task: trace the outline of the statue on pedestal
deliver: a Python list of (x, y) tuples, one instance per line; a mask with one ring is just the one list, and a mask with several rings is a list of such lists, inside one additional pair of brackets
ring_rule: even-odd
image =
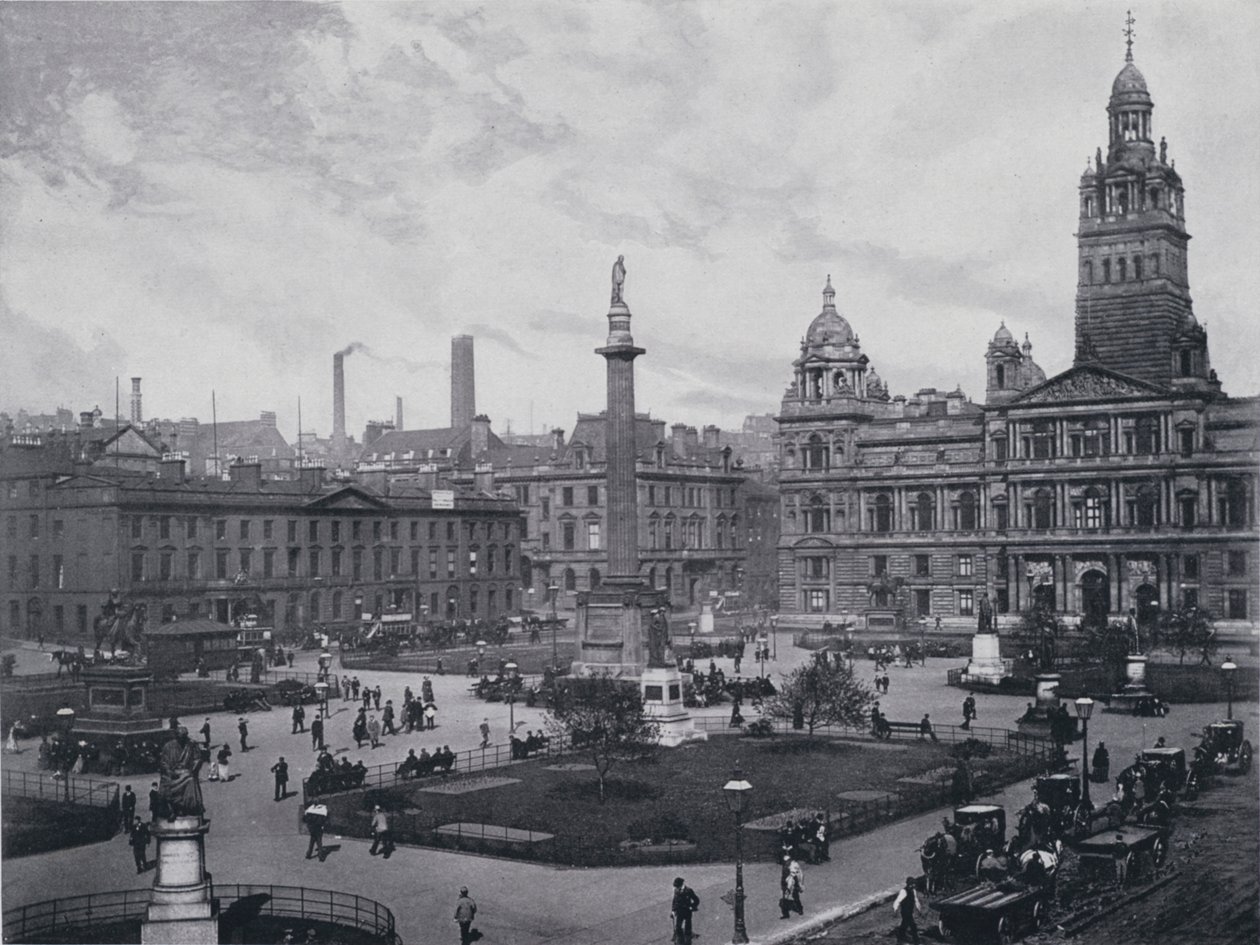
[(992, 605), (987, 592), (982, 594), (979, 605), (978, 622), (978, 632), (983, 633), (996, 633), (996, 623), (994, 617)]
[(658, 668), (673, 667), (673, 663), (666, 658), (666, 651), (670, 644), (668, 622), (663, 610), (659, 609), (652, 613), (649, 625), (648, 640), (648, 666)]
[(203, 762), (201, 748), (190, 741), (186, 727), (180, 726), (177, 731), (176, 737), (167, 741), (162, 747), (159, 758), (159, 796), (163, 804), (165, 815), (170, 821), (182, 816), (201, 817), (205, 811), (199, 781), (199, 770)]
[(619, 255), (617, 261), (613, 264), (611, 279), (612, 286), (611, 297), (612, 304), (624, 304), (623, 299), (623, 289), (626, 273), (623, 255)]

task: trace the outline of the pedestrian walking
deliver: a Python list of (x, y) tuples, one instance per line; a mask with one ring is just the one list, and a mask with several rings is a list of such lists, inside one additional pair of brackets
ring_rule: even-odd
[(128, 841), (132, 850), (137, 874), (142, 873), (148, 868), (147, 851), (150, 841), (150, 830), (147, 823), (139, 821), (132, 827)]
[(424, 717), (425, 727), (429, 730), (434, 730), (436, 727), (436, 721), (437, 707), (432, 701), (428, 701), (424, 708)]
[(1123, 834), (1116, 833), (1113, 845), (1113, 859), (1116, 883), (1118, 888), (1123, 888), (1127, 882), (1130, 852), (1125, 843)]
[(207, 716), (200, 730), (204, 743), (205, 749), (208, 752), (211, 746), (211, 731), (210, 720)]
[(900, 923), (896, 931), (898, 941), (903, 942), (907, 934), (911, 935), (911, 940), (914, 945), (919, 945), (920, 939), (915, 917), (916, 913), (924, 911), (917, 894), (915, 877), (907, 876), (904, 888), (898, 894), (894, 902), (894, 913), (900, 917)]
[[(229, 745), (225, 743), (218, 752), (216, 757), (217, 765), (218, 779), (225, 783), (231, 781), (230, 764), (230, 759), (232, 752)], [(212, 780), (214, 779), (212, 770)]]
[(125, 786), (124, 791), (120, 798), (120, 803), (122, 823), (122, 827), (124, 831), (130, 832), (134, 821), (137, 802), (137, 798), (129, 784)]
[(159, 816), (161, 808), (161, 796), (159, 791), (157, 782), (152, 782), (149, 794), (149, 811), (151, 820), (156, 820)]
[(423, 702), (430, 703), (434, 701), (434, 696), (433, 685), (430, 677), (426, 676), (422, 679), (421, 690), (421, 698)]
[(306, 732), (305, 721), (305, 712), (301, 702), (294, 705), (292, 713), (292, 725), (291, 734), (302, 733)]
[(380, 686), (378, 685), (372, 690), (372, 699), (375, 711), (380, 711), (381, 707), (380, 703), (381, 703), (382, 692)]
[(238, 721), (238, 728), (241, 753), (247, 752), (250, 749), (247, 743), (248, 731), (248, 725), (245, 718), (241, 717)]
[(933, 742), (937, 742), (938, 738), (935, 733), (928, 713), (925, 713), (919, 724), (919, 736), (920, 740), (930, 737)]
[(364, 710), (371, 710), (372, 692), (371, 687), (364, 687), (362, 691), (362, 706)]
[(292, 669), (294, 662), (294, 653), (291, 649), (286, 652), (286, 659), (288, 668)]
[(1092, 757), (1092, 773), (1091, 780), (1097, 783), (1109, 783), (1109, 770), (1110, 766), (1109, 753), (1104, 742), (1100, 741)]
[(673, 893), (671, 903), (671, 916), (673, 924), (673, 945), (690, 945), (693, 939), (692, 916), (698, 910), (700, 903), (698, 895), (687, 885), (682, 877), (676, 877), (673, 882)]
[(304, 811), (303, 818), (308, 830), (309, 836), (308, 848), (305, 859), (310, 859), (316, 854), (322, 863), (325, 853), (322, 842), (323, 833), (326, 828), (328, 819), (328, 810), (326, 806), (321, 804), (312, 804)]
[(312, 721), (310, 729), (312, 744), (312, 750), (318, 751), (323, 749), (325, 745), (324, 738), (324, 723), (321, 715), (317, 713)]
[(883, 692), (888, 695), (890, 683), (890, 678), (886, 673), (882, 676), (882, 680)]
[(284, 757), (280, 756), (279, 760), (272, 766), (271, 770), (274, 776), (274, 801), (281, 801), (287, 797), (288, 767), (287, 763)]
[(373, 840), (369, 855), (375, 856), (379, 848), (383, 858), (388, 859), (394, 849), (388, 816), (379, 805), (375, 805), (371, 823), (371, 828)]
[(341, 693), (343, 701), (347, 702), (352, 700), (351, 686), (351, 682), (348, 676), (343, 675), (341, 681)]
[(383, 734), (392, 736), (397, 734), (397, 730), (394, 724), (395, 713), (392, 700), (387, 700), (382, 716), (382, 726)]
[(782, 919), (790, 918), (791, 911), (803, 916), (803, 906), (801, 900), (801, 893), (803, 889), (803, 869), (798, 861), (790, 856), (785, 856), (783, 872), (781, 878), (781, 895), (779, 903)]
[(360, 708), (352, 725), (352, 736), (356, 742), (356, 747), (361, 749), (363, 741), (368, 739), (366, 714), (364, 709)]
[(368, 721), (368, 732), (372, 749), (375, 749), (380, 746), (380, 739), (381, 729), (380, 724), (374, 714)]
[(830, 842), (829, 827), (825, 814), (820, 811), (815, 817), (814, 838), (815, 862), (826, 862), (830, 860), (829, 851)]
[(482, 739), (481, 748), (483, 749), (488, 747), (490, 743), (490, 727), (488, 722), (488, 718), (484, 718), (482, 723), (480, 724), (479, 729)]
[(467, 887), (461, 887), (459, 891), (459, 897), (456, 904), (454, 918), (460, 929), (460, 945), (470, 945), (474, 940), (472, 932), (472, 926), (477, 910), (476, 902), (469, 895)]
[(361, 684), (356, 674), (352, 679), (350, 684), (353, 698), (354, 700), (358, 700), (360, 691)]

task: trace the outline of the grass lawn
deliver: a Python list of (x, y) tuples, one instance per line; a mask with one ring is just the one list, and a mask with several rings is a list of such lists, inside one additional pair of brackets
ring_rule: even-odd
[[(951, 764), (947, 746), (913, 741), (897, 744), (894, 751), (851, 742), (783, 734), (767, 739), (725, 737), (658, 752), (653, 761), (620, 764), (611, 770), (607, 803), (600, 805), (594, 770), (547, 771), (555, 760), (520, 763), (502, 772), (520, 782), (457, 795), (432, 794), (411, 786), (338, 797), (335, 802), (355, 807), (333, 818), (353, 820), (352, 834), (378, 798), (403, 815), (396, 818), (395, 829), (404, 843), (410, 829), (460, 822), (542, 831), (556, 835), (558, 846), (605, 851), (626, 840), (688, 839), (697, 845), (688, 859), (713, 860), (734, 857), (732, 822), (720, 790), (737, 764), (754, 788), (746, 821), (779, 815), (797, 808), (836, 812), (843, 807), (836, 794), (854, 790), (897, 791), (897, 779)], [(770, 856), (778, 844), (773, 832), (749, 832), (748, 855)], [(1016, 763), (1015, 757), (998, 753), (978, 765), (995, 776)], [(563, 760), (578, 763), (590, 760), (578, 752)]]

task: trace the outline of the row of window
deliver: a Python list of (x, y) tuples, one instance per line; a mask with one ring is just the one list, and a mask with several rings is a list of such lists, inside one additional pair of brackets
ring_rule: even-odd
[[(405, 522), (397, 519), (367, 521), (360, 519), (350, 519), (348, 533), (343, 520), (306, 519), (305, 538), (309, 543), (319, 543), (325, 539), (334, 544), (344, 540), (365, 541), (370, 530), (371, 541), (378, 542), (384, 540), (399, 541), (405, 530), (410, 542), (421, 541), (421, 520), (412, 519)], [(238, 541), (252, 541), (255, 536), (255, 524), (260, 528), (261, 541), (277, 540), (277, 524), (282, 525), (287, 543), (297, 543), (301, 529), (299, 519), (262, 519), (257, 522), (248, 518), (236, 519), (234, 528), (230, 528), (228, 518), (210, 519), (213, 539), (228, 540), (230, 532)], [(147, 515), (124, 515), (124, 527), (132, 539), (144, 539), (146, 522), (159, 539), (171, 540), (173, 528), (182, 524), (185, 539), (199, 540), (202, 520), (195, 516)], [(465, 521), (464, 526), (465, 536), (469, 542), (480, 539), (493, 540), (497, 531), (504, 540), (512, 540), (513, 523), (484, 523)], [(444, 532), (446, 541), (455, 541), (457, 536), (457, 523), (453, 521), (428, 521), (427, 526), (427, 541), (438, 541), (440, 532)], [(33, 530), (38, 528), (35, 516), (31, 516)], [(55, 533), (59, 522), (54, 520)]]

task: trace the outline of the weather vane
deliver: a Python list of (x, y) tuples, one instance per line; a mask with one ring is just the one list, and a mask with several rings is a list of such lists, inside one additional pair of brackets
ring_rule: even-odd
[(1132, 49), (1134, 33), (1133, 25), (1135, 21), (1130, 10), (1126, 11), (1126, 27), (1123, 32), (1126, 37), (1126, 43), (1127, 49), (1125, 58), (1127, 62), (1133, 62)]

